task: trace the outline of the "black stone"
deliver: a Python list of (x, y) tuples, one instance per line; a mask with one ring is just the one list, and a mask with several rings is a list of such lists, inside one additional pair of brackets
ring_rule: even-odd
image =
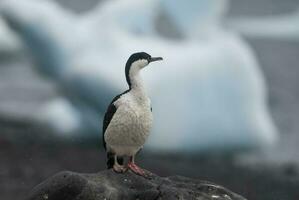
[(33, 189), (27, 199), (28, 200), (105, 200), (118, 200), (122, 199), (129, 200), (173, 200), (177, 199), (194, 200), (244, 200), (246, 199), (234, 193), (223, 187), (210, 182), (197, 180), (179, 176), (174, 176), (163, 178), (148, 172), (150, 175), (146, 178), (136, 175), (130, 171), (123, 174), (116, 173), (112, 170), (106, 170), (95, 174), (84, 174), (66, 171), (57, 174), (38, 185)]

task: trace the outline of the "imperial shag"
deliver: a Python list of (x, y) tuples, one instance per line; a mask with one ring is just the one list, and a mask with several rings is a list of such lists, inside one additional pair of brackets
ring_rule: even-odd
[[(107, 153), (107, 168), (112, 168), (117, 172), (125, 172), (128, 168), (137, 174), (141, 175), (145, 175), (144, 171), (136, 165), (134, 159), (137, 152), (141, 149), (149, 135), (153, 120), (152, 111), (150, 100), (147, 95), (139, 71), (152, 62), (162, 60), (162, 57), (152, 57), (148, 54), (144, 52), (138, 52), (140, 53), (135, 53), (130, 56), (126, 64), (125, 71), (126, 79), (129, 86), (129, 89), (115, 97), (110, 104), (105, 114), (103, 124), (103, 141), (104, 147)], [(129, 161), (126, 167), (123, 163), (123, 157), (129, 157)]]

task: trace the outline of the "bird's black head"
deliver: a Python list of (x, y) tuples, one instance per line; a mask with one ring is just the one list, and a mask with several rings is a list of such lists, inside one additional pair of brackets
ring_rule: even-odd
[(160, 57), (150, 57), (152, 56), (144, 52), (137, 52), (139, 53), (135, 53), (130, 56), (126, 64), (125, 72), (126, 76), (126, 79), (130, 87), (131, 85), (131, 80), (130, 82), (131, 77), (129, 77), (135, 74), (135, 72), (136, 72), (148, 65), (150, 63), (156, 61), (162, 60), (164, 58)]

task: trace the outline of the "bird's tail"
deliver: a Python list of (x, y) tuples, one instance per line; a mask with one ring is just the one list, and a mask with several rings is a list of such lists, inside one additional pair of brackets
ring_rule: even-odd
[[(109, 152), (107, 154), (107, 169), (109, 169), (113, 168), (114, 162), (114, 154)], [(123, 165), (123, 158), (117, 158), (118, 164)]]
[(110, 153), (107, 153), (107, 169), (111, 169), (113, 167), (114, 163), (114, 154)]

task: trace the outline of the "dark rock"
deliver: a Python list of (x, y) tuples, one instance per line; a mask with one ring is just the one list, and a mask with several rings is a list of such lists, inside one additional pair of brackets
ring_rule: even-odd
[(111, 170), (107, 170), (94, 174), (82, 174), (68, 171), (59, 173), (48, 179), (35, 187), (31, 192), (27, 199), (30, 200), (102, 200), (116, 200), (120, 199), (131, 200), (163, 200), (187, 199), (202, 200), (244, 200), (246, 199), (228, 190), (221, 186), (205, 181), (196, 180), (179, 176), (175, 176), (163, 178), (153, 174), (150, 174), (147, 179), (129, 172), (122, 174), (118, 174)]

